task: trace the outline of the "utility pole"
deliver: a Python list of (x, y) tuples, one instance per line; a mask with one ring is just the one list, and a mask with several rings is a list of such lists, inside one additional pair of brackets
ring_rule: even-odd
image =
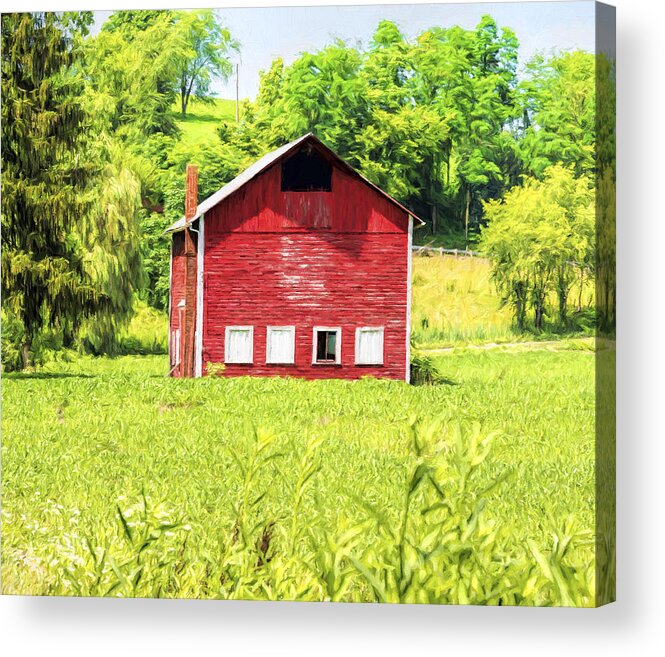
[(238, 125), (239, 121), (239, 65), (240, 64), (236, 63), (236, 122)]

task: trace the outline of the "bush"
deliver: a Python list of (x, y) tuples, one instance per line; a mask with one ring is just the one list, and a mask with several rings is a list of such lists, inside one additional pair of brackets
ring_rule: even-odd
[(102, 332), (95, 331), (93, 325), (85, 326), (82, 330), (79, 337), (79, 347), (80, 351), (96, 356), (101, 355), (115, 356), (122, 355), (155, 355), (168, 353), (168, 322), (166, 314), (151, 307), (141, 301), (136, 301), (134, 307), (134, 314), (128, 326), (116, 334), (109, 330)]
[(412, 385), (431, 385), (443, 382), (444, 379), (442, 375), (434, 361), (431, 357), (414, 350), (412, 352), (410, 366), (410, 381)]
[[(2, 327), (1, 354), (2, 370), (7, 372), (19, 371), (23, 368), (22, 345), (25, 338), (25, 333), (21, 321), (3, 309), (2, 314)], [(31, 347), (31, 356), (33, 365), (42, 365), (46, 362), (54, 359), (55, 353), (63, 349), (63, 340), (60, 332), (52, 329), (44, 329), (33, 339)]]

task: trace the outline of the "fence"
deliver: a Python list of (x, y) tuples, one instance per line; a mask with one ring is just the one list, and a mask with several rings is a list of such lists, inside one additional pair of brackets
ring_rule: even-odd
[[(467, 250), (455, 249), (447, 249), (440, 247), (433, 247), (416, 245), (412, 245), (412, 251), (414, 255), (449, 255), (467, 257), (474, 257), (488, 259), (488, 256), (480, 252)], [(591, 271), (591, 266), (586, 264), (581, 264), (575, 261), (566, 261), (565, 264), (588, 271)]]
[(442, 255), (446, 254), (465, 257), (476, 257), (485, 258), (486, 256), (480, 252), (467, 250), (455, 249), (448, 249), (440, 247), (434, 247), (413, 245), (412, 250), (415, 255)]

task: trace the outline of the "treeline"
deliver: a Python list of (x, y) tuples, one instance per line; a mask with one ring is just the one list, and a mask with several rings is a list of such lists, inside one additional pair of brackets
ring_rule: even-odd
[(179, 100), (183, 114), (192, 98), (206, 101), (213, 78), (230, 74), (228, 54), (238, 46), (220, 25), (212, 11), (146, 11), (114, 13), (97, 36), (91, 37), (92, 12), (2, 14), (2, 260), (3, 366), (10, 369), (26, 367), (49, 351), (76, 346), (95, 353), (113, 353), (118, 347), (118, 336), (132, 315), (137, 298), (163, 310), (168, 286), (168, 252), (161, 236), (166, 218), (161, 212), (171, 179), (169, 156), (180, 137), (172, 106)]
[[(311, 130), (361, 172), (427, 220), (431, 239), (454, 247), (477, 240), (482, 225), (520, 216), (501, 207), (517, 197), (514, 189), (548, 183), (555, 169), (591, 191), (595, 180), (595, 56), (578, 51), (533, 59), (518, 77), (518, 43), (514, 33), (485, 15), (475, 29), (433, 27), (409, 41), (391, 21), (380, 22), (366, 50), (337, 41), (315, 53), (304, 53), (288, 67), (280, 58), (261, 74), (258, 98), (242, 104), (239, 122), (220, 122), (217, 139), (194, 147), (181, 140), (177, 119), (196, 102), (208, 102), (212, 80), (230, 76), (232, 57), (241, 48), (212, 10), (178, 11), (115, 11), (95, 36), (90, 35), (91, 12), (2, 15), (2, 270), (3, 324), (11, 327), (11, 345), (3, 339), (3, 364), (10, 366), (5, 354), (13, 354), (14, 366), (28, 365), (45, 333), (58, 345), (84, 344), (92, 352), (112, 352), (119, 329), (127, 322), (137, 298), (159, 310), (167, 307), (169, 246), (162, 230), (183, 213), (185, 164), (192, 161), (200, 166), (200, 198), (205, 198), (266, 152)], [(514, 296), (511, 274), (496, 274), (509, 302)]]

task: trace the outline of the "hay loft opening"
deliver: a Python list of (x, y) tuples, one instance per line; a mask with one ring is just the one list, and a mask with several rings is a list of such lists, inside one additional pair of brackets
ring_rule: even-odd
[(332, 164), (313, 149), (303, 149), (282, 163), (281, 172), (281, 192), (308, 192), (319, 191), (332, 192)]

